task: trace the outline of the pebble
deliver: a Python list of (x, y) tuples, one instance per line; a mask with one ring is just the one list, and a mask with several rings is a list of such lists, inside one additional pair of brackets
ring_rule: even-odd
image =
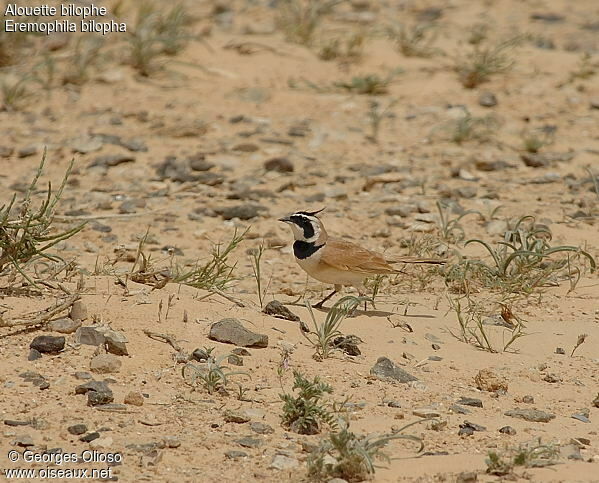
[(441, 414), (438, 410), (430, 408), (417, 408), (412, 411), (412, 414), (419, 417), (426, 419), (430, 419), (439, 417), (442, 415)]
[(224, 453), (226, 458), (231, 459), (236, 459), (245, 458), (249, 456), (246, 452), (238, 450), (229, 450)]
[(30, 349), (30, 351), (28, 355), (28, 361), (34, 361), (39, 359), (42, 358), (42, 354), (37, 350), (35, 349)]
[(145, 397), (139, 392), (135, 391), (131, 391), (125, 396), (124, 401), (124, 403), (128, 405), (141, 406), (143, 406)]
[(476, 398), (461, 397), (460, 400), (456, 401), (457, 404), (468, 406), (483, 408), (483, 404), (481, 400)]
[(508, 391), (508, 384), (507, 380), (489, 369), (481, 369), (478, 373), (475, 378), (475, 383), (477, 388), (483, 391), (493, 392), (502, 391)]
[(278, 300), (273, 300), (266, 305), (263, 310), (263, 313), (270, 315), (274, 317), (292, 321), (300, 321), (300, 317), (292, 312)]
[(407, 383), (413, 381), (417, 381), (418, 379), (400, 367), (388, 358), (386, 357), (380, 357), (370, 371), (370, 374), (376, 376), (380, 379), (389, 379), (397, 381), (401, 383)]
[(62, 318), (60, 319), (52, 320), (47, 326), (50, 331), (66, 334), (70, 334), (76, 331), (81, 325), (81, 321), (76, 321), (70, 318)]
[(501, 428), (500, 427), (499, 432), (503, 434), (514, 435), (516, 434), (516, 430), (513, 427), (509, 426), (505, 426)]
[(13, 445), (23, 447), (27, 447), (34, 446), (33, 438), (29, 435), (18, 435), (12, 442)]
[(79, 438), (80, 441), (85, 442), (90, 442), (101, 437), (99, 432), (91, 432)]
[(235, 440), (236, 443), (243, 447), (250, 448), (257, 448), (263, 445), (264, 443), (263, 439), (247, 437), (244, 437), (239, 439)]
[(122, 364), (121, 360), (117, 357), (112, 354), (97, 354), (90, 362), (90, 371), (103, 374), (106, 373), (111, 373), (118, 372)]
[(127, 154), (109, 154), (105, 155), (98, 156), (92, 160), (88, 167), (94, 167), (98, 166), (103, 167), (114, 167), (126, 163), (134, 162), (136, 158), (134, 156)]
[(288, 158), (284, 157), (276, 157), (268, 160), (264, 162), (264, 168), (268, 171), (275, 171), (281, 173), (290, 173), (294, 171), (294, 166), (292, 162)]
[(34, 338), (30, 344), (30, 348), (38, 351), (39, 353), (56, 354), (60, 352), (64, 349), (65, 343), (65, 336), (50, 336), (42, 335)]
[(237, 218), (241, 220), (249, 220), (259, 216), (261, 213), (269, 211), (265, 206), (252, 203), (243, 204), (229, 207), (218, 207), (213, 210), (225, 220), (230, 220), (234, 218)]
[(525, 409), (515, 408), (517, 409), (510, 410), (504, 413), (507, 416), (523, 419), (527, 421), (534, 422), (548, 422), (556, 417), (554, 414), (548, 413), (540, 410), (532, 409)]
[(104, 344), (105, 338), (103, 334), (95, 327), (87, 326), (82, 327), (78, 328), (75, 334), (75, 342), (86, 345), (99, 346)]
[(480, 94), (478, 101), (479, 105), (483, 106), (484, 107), (493, 107), (497, 105), (497, 99), (495, 95), (491, 92), (485, 91)]
[(254, 432), (258, 434), (264, 434), (262, 435), (270, 434), (274, 433), (274, 429), (269, 425), (264, 423), (255, 421), (250, 423), (250, 429)]
[(273, 469), (282, 470), (290, 470), (299, 467), (299, 461), (296, 459), (285, 455), (277, 454), (272, 460), (269, 468)]
[(249, 422), (252, 418), (244, 412), (232, 410), (226, 410), (224, 413), (224, 418), (225, 422), (241, 424)]
[(268, 335), (255, 333), (245, 328), (237, 319), (231, 318), (225, 318), (213, 324), (210, 329), (208, 338), (220, 342), (233, 344), (238, 346), (263, 348), (268, 347)]
[(88, 430), (87, 425), (86, 425), (82, 423), (79, 423), (68, 427), (67, 429), (70, 434), (76, 435), (80, 435), (86, 433)]

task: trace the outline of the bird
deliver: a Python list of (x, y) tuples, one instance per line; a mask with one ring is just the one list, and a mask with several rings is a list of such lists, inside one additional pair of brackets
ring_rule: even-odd
[(367, 291), (364, 282), (369, 277), (380, 274), (397, 274), (402, 272), (391, 265), (400, 263), (419, 264), (444, 264), (445, 260), (410, 257), (400, 257), (388, 258), (384, 255), (367, 249), (349, 241), (329, 236), (322, 221), (317, 215), (325, 209), (315, 211), (298, 211), (278, 219), (290, 226), (294, 237), (293, 250), (294, 257), (299, 266), (311, 277), (321, 282), (334, 285), (334, 290), (322, 300), (313, 307), (322, 308), (325, 302), (342, 290), (343, 286), (353, 286), (362, 297)]

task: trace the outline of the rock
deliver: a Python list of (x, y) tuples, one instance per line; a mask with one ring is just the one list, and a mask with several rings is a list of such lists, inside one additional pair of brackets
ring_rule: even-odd
[(98, 166), (105, 167), (112, 167), (117, 166), (124, 163), (134, 162), (136, 158), (134, 156), (127, 154), (110, 154), (106, 155), (97, 156), (89, 165), (89, 167), (94, 167)]
[(516, 434), (516, 430), (513, 427), (509, 426), (505, 426), (501, 428), (500, 427), (499, 432), (503, 434), (514, 435)]
[(483, 106), (484, 107), (493, 107), (497, 105), (497, 99), (496, 97), (493, 93), (486, 91), (480, 94), (478, 101), (479, 105)]
[(50, 331), (66, 334), (70, 334), (76, 331), (81, 325), (81, 321), (76, 321), (70, 318), (64, 318), (51, 321), (47, 326)]
[(205, 362), (211, 357), (209, 353), (204, 349), (200, 348), (198, 348), (193, 351), (191, 355), (192, 359), (193, 359), (199, 362)]
[(97, 406), (101, 405), (108, 404), (114, 401), (114, 397), (112, 391), (106, 392), (88, 391), (87, 396), (87, 406)]
[(71, 146), (72, 150), (76, 153), (87, 154), (99, 150), (103, 147), (103, 143), (101, 137), (87, 136), (82, 136), (72, 141)]
[(190, 167), (193, 171), (197, 171), (202, 172), (208, 171), (216, 165), (205, 160), (205, 154), (199, 153), (189, 158), (188, 162)]
[(252, 143), (242, 143), (238, 144), (232, 148), (233, 151), (242, 152), (254, 152), (259, 150), (260, 148), (256, 144)]
[(166, 447), (171, 448), (177, 448), (181, 446), (181, 441), (178, 437), (174, 436), (166, 436), (162, 439)]
[(561, 162), (569, 161), (574, 158), (575, 154), (573, 152), (559, 153), (530, 153), (521, 153), (521, 158), (525, 165), (531, 167), (537, 168), (550, 166), (554, 162)]
[(230, 354), (227, 359), (227, 362), (232, 365), (238, 366), (242, 366), (244, 365), (243, 360), (241, 357), (235, 354)]
[(475, 471), (466, 471), (458, 474), (456, 477), (455, 483), (474, 483), (478, 481), (478, 473)]
[(90, 365), (90, 371), (103, 374), (106, 373), (111, 373), (118, 372), (122, 364), (121, 360), (115, 356), (111, 354), (99, 354), (92, 358)]
[(238, 348), (235, 348), (231, 351), (232, 353), (242, 357), (251, 356), (251, 354), (247, 349), (240, 347), (236, 347)]
[(592, 405), (597, 408), (599, 408), (599, 392), (596, 397), (592, 402)]
[(452, 404), (449, 409), (453, 412), (457, 414), (470, 414), (471, 411), (467, 409), (456, 404)]
[(242, 204), (230, 207), (224, 207), (216, 208), (213, 210), (223, 218), (223, 219), (228, 220), (235, 218), (242, 220), (248, 220), (259, 216), (261, 212), (267, 211), (266, 207), (257, 204), (251, 203)]
[(346, 354), (352, 356), (358, 356), (362, 354), (358, 346), (358, 344), (363, 342), (359, 337), (352, 335), (343, 336), (339, 336), (333, 339), (331, 346), (342, 351)]
[(76, 435), (80, 435), (85, 433), (88, 429), (86, 425), (81, 423), (80, 423), (68, 427), (67, 429), (70, 434)]
[(32, 156), (38, 153), (38, 146), (36, 145), (29, 145), (19, 149), (17, 152), (17, 156), (20, 158), (23, 158)]
[(419, 417), (426, 419), (428, 419), (437, 418), (441, 416), (441, 414), (438, 410), (431, 408), (417, 408), (412, 411), (412, 414)]
[(80, 441), (85, 442), (90, 442), (101, 437), (99, 432), (91, 432), (79, 438)]
[(282, 470), (290, 470), (299, 467), (299, 460), (284, 455), (278, 454), (274, 456), (269, 468), (273, 469)]
[(0, 157), (5, 158), (11, 157), (14, 151), (14, 148), (6, 146), (0, 146)]
[(264, 162), (264, 168), (268, 171), (274, 171), (282, 173), (289, 173), (294, 171), (294, 166), (292, 162), (288, 158), (284, 157), (276, 157), (268, 160)]
[(34, 446), (34, 443), (32, 437), (28, 435), (18, 435), (12, 442), (13, 445), (21, 447), (27, 447)]
[(240, 446), (248, 448), (257, 448), (263, 445), (264, 444), (264, 440), (257, 438), (246, 437), (238, 439), (234, 441), (240, 445)]
[(75, 394), (86, 394), (90, 391), (103, 392), (107, 392), (111, 391), (109, 387), (105, 381), (97, 381), (93, 380), (95, 381), (90, 381), (83, 384), (79, 385), (75, 388)]
[(250, 428), (253, 432), (264, 435), (274, 433), (274, 429), (269, 425), (261, 422), (251, 422), (250, 424)]
[(406, 383), (418, 380), (415, 376), (413, 376), (386, 357), (380, 357), (370, 371), (370, 374), (382, 379), (390, 379), (395, 380), (401, 383)]
[(273, 300), (266, 305), (263, 310), (263, 313), (279, 318), (292, 321), (300, 321), (300, 317), (292, 312), (280, 302), (276, 300)]
[(229, 459), (237, 459), (244, 458), (248, 457), (248, 454), (243, 451), (237, 450), (230, 450), (225, 452), (225, 457)]
[(226, 410), (224, 414), (224, 418), (225, 422), (241, 424), (249, 422), (251, 418), (246, 414), (244, 412), (231, 410)]
[(75, 342), (86, 345), (99, 346), (103, 345), (105, 342), (105, 337), (96, 327), (86, 326), (78, 328), (75, 334)]
[(517, 409), (510, 410), (504, 413), (507, 416), (523, 419), (527, 421), (534, 422), (548, 422), (556, 417), (555, 415), (540, 410), (532, 409), (525, 409), (515, 408)]
[(56, 354), (60, 352), (64, 349), (65, 343), (65, 336), (48, 336), (42, 335), (34, 338), (30, 344), (30, 348), (36, 350), (41, 353)]
[(565, 355), (565, 349), (560, 347), (557, 347), (555, 350), (555, 354), (561, 355)]
[(522, 397), (522, 402), (525, 403), (530, 404), (534, 404), (534, 397), (530, 395), (526, 395)]
[(508, 388), (508, 383), (506, 379), (498, 375), (490, 369), (481, 369), (475, 378), (476, 387), (481, 390), (491, 392), (503, 391), (507, 392)]
[(42, 358), (42, 354), (37, 350), (35, 349), (30, 349), (30, 351), (28, 355), (28, 361), (33, 361)]
[(268, 336), (263, 334), (257, 334), (245, 328), (237, 319), (231, 318), (224, 318), (212, 325), (208, 336), (210, 339), (225, 343), (228, 343), (244, 347), (255, 347), (264, 348), (268, 346)]
[(27, 426), (31, 424), (31, 421), (23, 421), (6, 419), (3, 421), (5, 425), (13, 427), (22, 426)]
[(476, 398), (461, 397), (460, 400), (456, 401), (457, 404), (468, 406), (483, 408), (483, 404), (481, 400)]
[(145, 397), (139, 392), (135, 391), (131, 391), (125, 396), (124, 401), (124, 403), (128, 405), (141, 406), (143, 406)]
[(128, 341), (124, 334), (120, 332), (111, 329), (107, 329), (101, 331), (101, 332), (105, 339), (105, 346), (107, 351), (113, 354), (121, 356), (128, 355), (126, 344)]
[(553, 383), (557, 383), (562, 381), (562, 379), (561, 377), (557, 375), (552, 373), (547, 373), (543, 378), (544, 381), (546, 382)]
[(219, 174), (210, 172), (204, 172), (197, 175), (195, 182), (199, 184), (210, 186), (216, 186), (224, 183), (225, 177)]
[(580, 413), (576, 413), (571, 416), (572, 418), (580, 421), (586, 423), (590, 423), (589, 415), (587, 414)]
[(160, 180), (170, 179), (171, 181), (180, 183), (187, 182), (195, 182), (198, 176), (198, 175), (191, 172), (188, 162), (177, 160), (176, 156), (168, 156), (164, 161), (156, 166), (156, 171), (157, 175)]
[(458, 432), (458, 435), (463, 436), (470, 436), (474, 434), (474, 429), (469, 426), (466, 426), (460, 425), (460, 428)]

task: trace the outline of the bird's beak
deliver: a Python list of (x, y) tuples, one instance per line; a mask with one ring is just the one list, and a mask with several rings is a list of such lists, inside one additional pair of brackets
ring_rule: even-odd
[(290, 223), (291, 221), (290, 217), (288, 216), (284, 216), (286, 217), (279, 218), (278, 221), (284, 222), (286, 223)]

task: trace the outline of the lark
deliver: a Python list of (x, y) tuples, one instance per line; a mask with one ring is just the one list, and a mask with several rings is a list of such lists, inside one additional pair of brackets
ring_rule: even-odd
[(443, 260), (419, 258), (415, 257), (397, 257), (389, 258), (382, 254), (367, 249), (349, 241), (329, 236), (322, 221), (317, 215), (323, 210), (315, 211), (299, 211), (278, 220), (290, 225), (295, 239), (293, 246), (294, 258), (301, 268), (311, 277), (321, 282), (334, 285), (334, 291), (313, 307), (321, 308), (326, 301), (342, 290), (343, 286), (353, 286), (360, 295), (365, 295), (367, 291), (364, 283), (367, 278), (379, 274), (386, 274), (390, 275), (402, 273), (392, 265), (401, 264), (445, 264)]

